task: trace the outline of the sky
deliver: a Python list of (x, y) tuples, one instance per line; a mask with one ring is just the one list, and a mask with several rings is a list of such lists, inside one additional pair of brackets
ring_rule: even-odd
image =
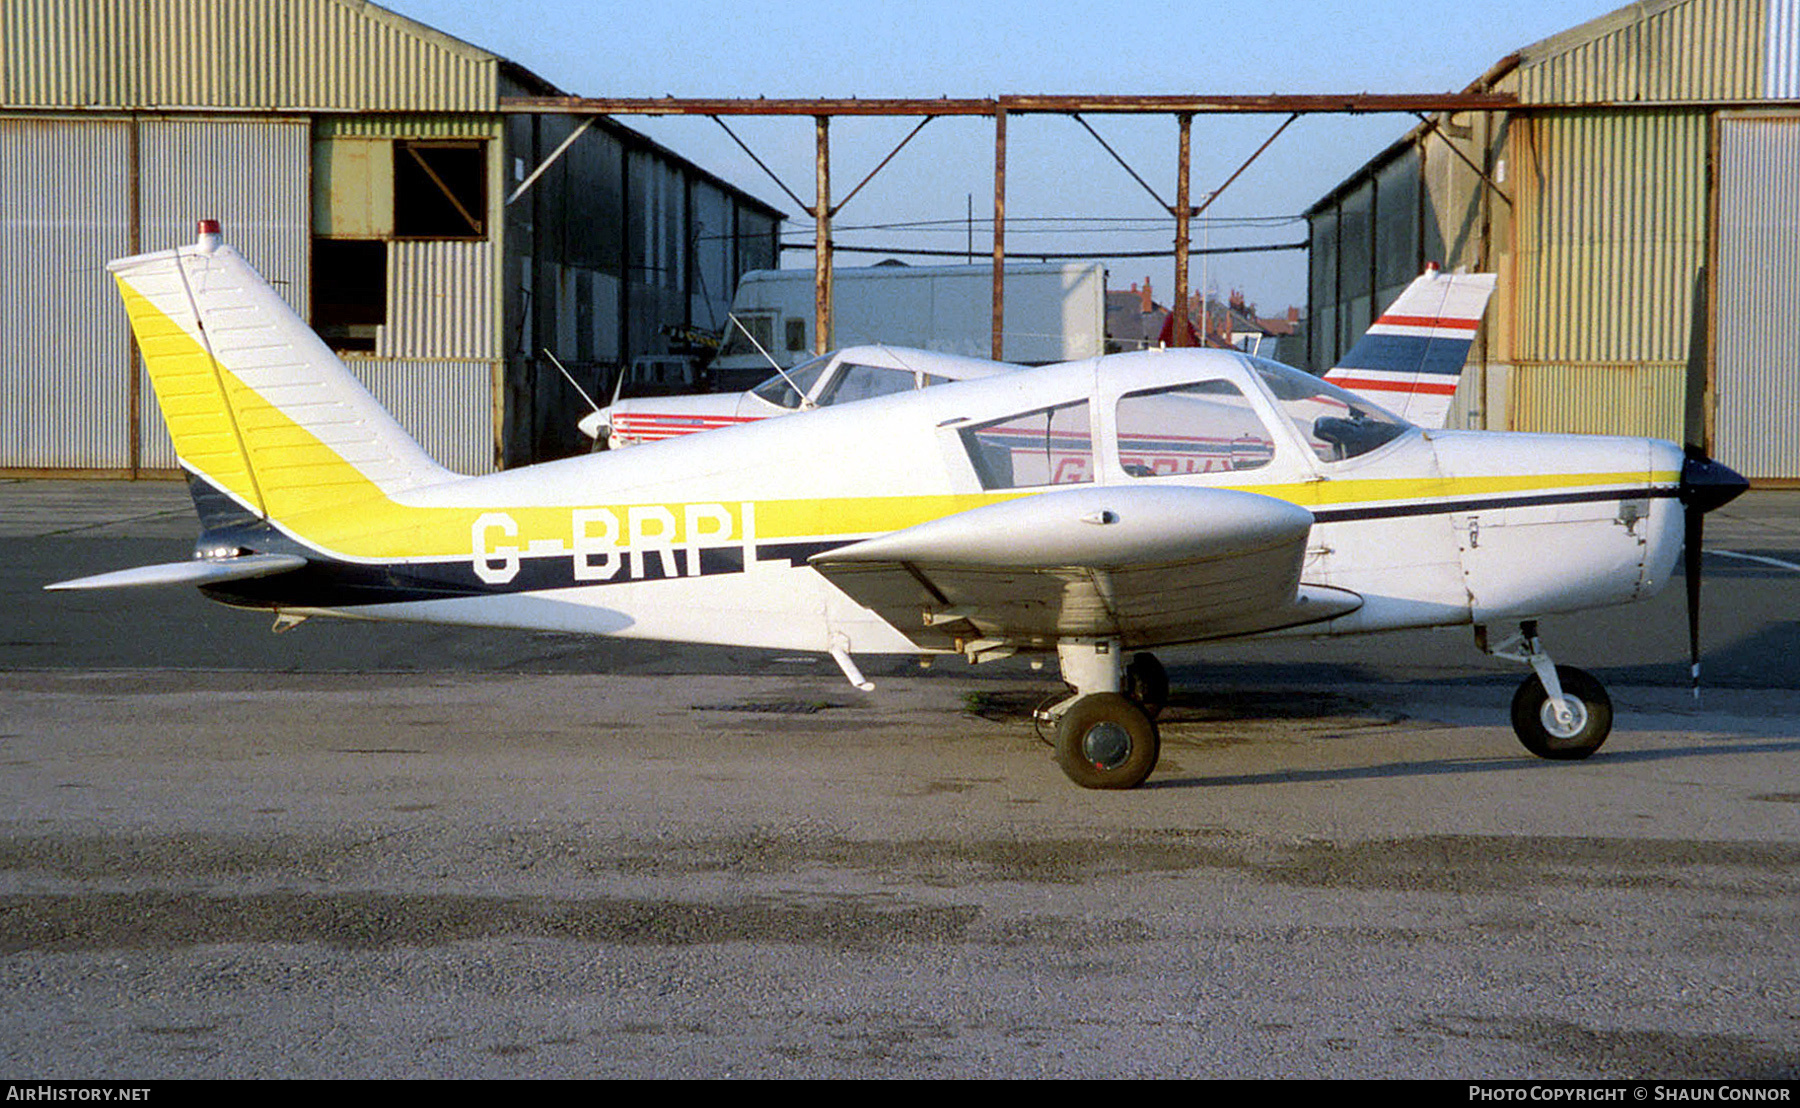
[[(1043, 0), (918, 0), (914, 2), (698, 0), (522, 0), (502, 5), (466, 0), (385, 0), (383, 6), (521, 64), (567, 92), (581, 96), (958, 98), (1021, 94), (1435, 93), (1461, 91), (1507, 54), (1620, 7), (1619, 0), (1394, 0), (1352, 3), (1267, 0), (1236, 6)], [(1149, 280), (1162, 301), (1173, 282), (1173, 259), (1117, 256), (1173, 248), (1173, 218), (1075, 121), (1063, 116), (1024, 116), (1008, 120), (1007, 243), (1009, 255), (1036, 250), (1104, 253), (1113, 289)], [(840, 244), (963, 250), (972, 245), (977, 262), (990, 258), (994, 144), (991, 119), (934, 120), (838, 214), (834, 237)], [(1411, 115), (1302, 116), (1213, 204), (1194, 230), (1194, 248), (1300, 242), (1307, 238), (1301, 212), (1418, 123)], [(623, 123), (788, 214), (786, 241), (811, 243), (811, 219), (709, 118), (620, 117)], [(1305, 252), (1196, 256), (1190, 284), (1223, 295), (1236, 289), (1268, 316), (1305, 302)], [(1199, 116), (1194, 119), (1191, 176), (1195, 204), (1226, 181), (1280, 125), (1285, 116)], [(1093, 115), (1085, 118), (1167, 204), (1175, 198), (1177, 131), (1173, 117)], [(811, 203), (815, 132), (811, 118), (731, 119), (731, 127), (796, 195)], [(831, 124), (833, 199), (840, 199), (898, 145), (918, 119), (841, 117)], [(811, 267), (809, 251), (783, 251), (784, 267)], [(841, 253), (837, 265), (874, 264), (883, 255)], [(915, 265), (960, 260), (914, 258)]]

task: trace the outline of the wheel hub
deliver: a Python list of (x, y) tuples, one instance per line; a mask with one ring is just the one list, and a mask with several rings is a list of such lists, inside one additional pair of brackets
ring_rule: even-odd
[(1132, 739), (1126, 728), (1116, 722), (1100, 722), (1089, 728), (1082, 738), (1081, 747), (1084, 758), (1098, 770), (1114, 770), (1125, 764), (1129, 759), (1132, 748)]
[(1566, 722), (1558, 716), (1555, 700), (1546, 699), (1540, 710), (1540, 720), (1546, 732), (1554, 738), (1571, 739), (1580, 734), (1587, 725), (1588, 717), (1586, 705), (1579, 699), (1565, 695), (1563, 700), (1569, 711), (1569, 717)]

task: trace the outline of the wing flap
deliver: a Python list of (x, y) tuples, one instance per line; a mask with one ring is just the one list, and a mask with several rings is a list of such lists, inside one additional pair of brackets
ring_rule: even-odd
[(1045, 493), (965, 512), (816, 556), (811, 563), (829, 580), (926, 649), (956, 649), (959, 641), (983, 639), (1046, 647), (1065, 637), (1120, 637), (1128, 646), (1223, 637), (1330, 618), (1361, 605), (1355, 594), (1301, 587), (1300, 570), (1312, 517), (1305, 509), (1267, 496), (1226, 490), (1151, 486), (1096, 488)]

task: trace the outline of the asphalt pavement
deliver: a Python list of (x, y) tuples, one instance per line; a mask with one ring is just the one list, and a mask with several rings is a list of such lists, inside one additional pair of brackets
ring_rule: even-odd
[(49, 595), (52, 580), (186, 556), (194, 531), (184, 487), (169, 482), (0, 482), (0, 910), (0, 1070), (35, 1079), (194, 1077), (1396, 1077), (1800, 1079), (1795, 935), (1800, 935), (1800, 493), (1754, 493), (1714, 515), (1708, 533), (1704, 697), (1687, 694), (1680, 589), (1643, 605), (1546, 622), (1552, 652), (1607, 679), (1619, 712), (1613, 738), (1588, 762), (1555, 765), (1526, 755), (1505, 720), (1518, 668), (1477, 653), (1466, 631), (1222, 645), (1169, 654), (1177, 691), (1162, 721), (1163, 759), (1146, 789), (1102, 795), (1068, 785), (1029, 722), (1055, 677), (1024, 665), (870, 664), (875, 693), (853, 691), (825, 658), (528, 634), (312, 620), (287, 633), (181, 590)]

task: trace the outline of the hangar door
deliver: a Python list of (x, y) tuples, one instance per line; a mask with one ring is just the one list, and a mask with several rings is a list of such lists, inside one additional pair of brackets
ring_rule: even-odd
[(127, 120), (0, 119), (0, 391), (0, 467), (121, 469), (129, 466), (131, 357), (126, 320), (103, 266), (108, 259), (132, 252), (128, 166), (131, 134)]
[(307, 120), (237, 119), (173, 120), (144, 116), (0, 119), (0, 354), (0, 469), (112, 471), (176, 468), (176, 459), (147, 379), (136, 362), (125, 315), (104, 265), (110, 258), (192, 242), (197, 218), (221, 218), (230, 240), (304, 316), (310, 219), (310, 129)]
[(1719, 118), (1717, 177), (1719, 221), (1715, 309), (1713, 313), (1715, 404), (1713, 456), (1755, 481), (1800, 480), (1800, 334), (1793, 322), (1800, 317), (1800, 115), (1727, 115)]

